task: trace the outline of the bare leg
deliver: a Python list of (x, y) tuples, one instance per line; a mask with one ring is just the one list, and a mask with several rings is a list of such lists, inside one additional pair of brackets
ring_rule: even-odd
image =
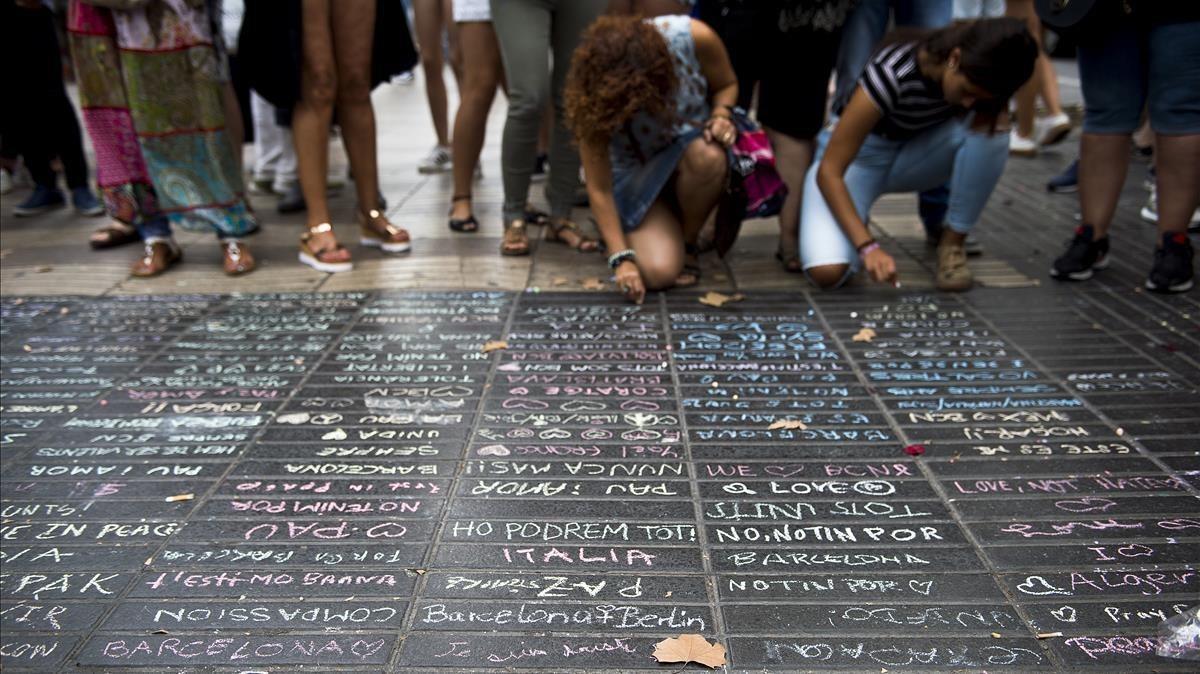
[(660, 198), (651, 207), (637, 229), (627, 234), (627, 239), (636, 256), (636, 263), (642, 275), (643, 280), (648, 290), (660, 290), (673, 286), (684, 267), (684, 242), (681, 223), (668, 205)]
[(359, 210), (364, 213), (374, 208), (379, 194), (378, 179), (375, 118), (370, 96), (372, 41), (375, 12), (375, 0), (338, 0), (338, 11), (331, 15), (337, 66), (337, 104), (339, 123), (354, 179)]
[(675, 193), (678, 197), (683, 237), (686, 242), (694, 244), (700, 229), (711, 212), (716, 206), (722, 190), (728, 169), (726, 154), (722, 147), (699, 137), (688, 145), (678, 167), (674, 185)]
[(462, 46), (459, 34), (459, 26), (453, 19), (453, 0), (442, 0), (440, 19), (446, 30), (448, 46), (448, 62), (455, 80), (457, 87), (461, 87), (464, 73)]
[(799, 221), (805, 176), (812, 161), (815, 145), (812, 139), (799, 139), (767, 128), (768, 134), (776, 155), (776, 166), (788, 190), (788, 194), (782, 206), (779, 218), (780, 234), (778, 250), (787, 271), (792, 272), (800, 272), (801, 267), (798, 257), (798, 237)]
[[(470, 197), (473, 175), (484, 143), (488, 113), (491, 108), (502, 73), (501, 57), (493, 26), (487, 22), (460, 23), (458, 27), (465, 71), (461, 89), (461, 102), (456, 116), (453, 137), (453, 161), (454, 195)], [(467, 219), (472, 213), (472, 200), (467, 198), (453, 200), (449, 216), (456, 219)]]
[(414, 0), (414, 9), (417, 39), (420, 49), (422, 66), (425, 76), (426, 93), (437, 140), (438, 145), (449, 145), (447, 92), (443, 75), (445, 64), (442, 45), (442, 33), (446, 23), (443, 19), (442, 0)]
[[(1036, 65), (1040, 78), (1040, 86), (1039, 93), (1049, 115), (1057, 115), (1063, 113), (1057, 76), (1050, 58), (1043, 52), (1039, 50), (1039, 54)], [(1041, 47), (1040, 34), (1037, 38)]]
[[(1032, 76), (1017, 92), (1015, 97), (1017, 105), (1016, 115), (1017, 119), (1017, 131), (1020, 136), (1027, 138), (1033, 138), (1037, 94), (1042, 86), (1043, 71), (1036, 64)], [(1041, 51), (1040, 25), (1032, 0), (1007, 0), (1005, 4), (1005, 16), (1021, 19), (1025, 21), (1039, 48), (1038, 63), (1045, 58)]]
[(1200, 199), (1200, 135), (1160, 135), (1156, 136), (1156, 146), (1158, 228), (1160, 233), (1175, 232), (1185, 232)]
[[(303, 0), (303, 61), (301, 98), (295, 108), (293, 118), (293, 137), (296, 150), (299, 182), (307, 204), (307, 223), (310, 228), (318, 224), (330, 222), (326, 188), (329, 131), (338, 84), (330, 22), (330, 0)], [(334, 241), (333, 233), (318, 234), (313, 244), (320, 249), (331, 247)]]
[(1096, 239), (1106, 238), (1127, 173), (1130, 136), (1122, 134), (1096, 134), (1084, 132), (1081, 139), (1079, 165), (1079, 192), (1083, 223), (1094, 226)]

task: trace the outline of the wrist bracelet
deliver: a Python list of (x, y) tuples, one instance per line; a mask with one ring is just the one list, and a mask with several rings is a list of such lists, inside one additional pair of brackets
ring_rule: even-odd
[(636, 252), (632, 249), (624, 249), (614, 253), (608, 257), (608, 264), (614, 271), (622, 262), (629, 261), (636, 259)]
[(880, 249), (880, 245), (874, 240), (870, 240), (857, 248), (860, 258), (862, 258), (874, 251)]

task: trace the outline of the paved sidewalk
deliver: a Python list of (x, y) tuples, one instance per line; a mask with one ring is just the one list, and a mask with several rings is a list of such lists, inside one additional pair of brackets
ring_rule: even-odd
[[(527, 260), (499, 257), (498, 109), (476, 195), (484, 232), (460, 236), (445, 229), (449, 176), (419, 177), (414, 164), (430, 142), (421, 89), (395, 86), (378, 91), (384, 188), (393, 219), (414, 231), (415, 254), (395, 259), (356, 249), (357, 271), (331, 277), (294, 262), (299, 219), (274, 217), (268, 200), (255, 201), (267, 221), (255, 247), (265, 264), (244, 280), (223, 277), (213, 242), (187, 234), (185, 265), (157, 280), (131, 280), (125, 271), (136, 250), (87, 251), (88, 222), (61, 213), (38, 220), (15, 220), (4, 197), (0, 285), (0, 668), (16, 672), (552, 672), (681, 671), (651, 655), (662, 640), (694, 633), (725, 649), (726, 672), (955, 671), (1192, 672), (1195, 663), (1160, 656), (1162, 621), (1197, 605), (1200, 584), (1200, 304), (1195, 293), (1165, 298), (1140, 291), (1155, 234), (1138, 217), (1143, 169), (1136, 159), (1114, 233), (1114, 265), (1087, 284), (1060, 285), (1044, 275), (1074, 223), (1075, 198), (1045, 194), (1043, 181), (1073, 158), (1066, 149), (1012, 162), (979, 230), (986, 254), (971, 261), (982, 286), (959, 296), (931, 292), (927, 251), (910, 196), (889, 198), (872, 213), (880, 238), (900, 256), (903, 289), (859, 283), (838, 292), (818, 293), (774, 262), (774, 222), (751, 222), (728, 261), (707, 256), (701, 289), (652, 294), (641, 308), (581, 284), (607, 277), (602, 259), (540, 242)], [(699, 301), (707, 289), (744, 296), (719, 308)], [(345, 195), (336, 202), (343, 223), (353, 207)]]

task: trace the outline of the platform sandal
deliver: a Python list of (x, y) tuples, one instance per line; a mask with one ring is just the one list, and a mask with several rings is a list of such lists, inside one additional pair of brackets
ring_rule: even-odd
[(525, 256), (530, 254), (530, 244), (526, 230), (526, 222), (522, 220), (514, 220), (505, 226), (503, 237), (500, 246), (500, 253), (505, 256)]
[(378, 209), (372, 209), (367, 213), (359, 212), (358, 216), (360, 227), (360, 245), (368, 247), (379, 248), (386, 253), (403, 253), (411, 250), (411, 240), (408, 232), (404, 229), (393, 224)]
[[(448, 222), (449, 229), (455, 232), (464, 233), (473, 233), (479, 230), (479, 224), (473, 213), (464, 219), (455, 218), (451, 217)], [(452, 196), (452, 203), (463, 201), (470, 202), (473, 196), (470, 194)]]
[(331, 224), (327, 222), (310, 227), (302, 237), (300, 242), (299, 261), (319, 271), (329, 273), (336, 273), (349, 271), (353, 269), (353, 263), (350, 258), (349, 251), (339, 243), (327, 247), (317, 248), (313, 243), (313, 235), (328, 233), (332, 233), (333, 229)]

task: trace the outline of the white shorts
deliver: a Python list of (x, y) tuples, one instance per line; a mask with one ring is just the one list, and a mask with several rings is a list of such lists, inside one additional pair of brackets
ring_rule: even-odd
[(453, 18), (456, 23), (469, 22), (491, 22), (492, 19), (489, 0), (453, 0)]

